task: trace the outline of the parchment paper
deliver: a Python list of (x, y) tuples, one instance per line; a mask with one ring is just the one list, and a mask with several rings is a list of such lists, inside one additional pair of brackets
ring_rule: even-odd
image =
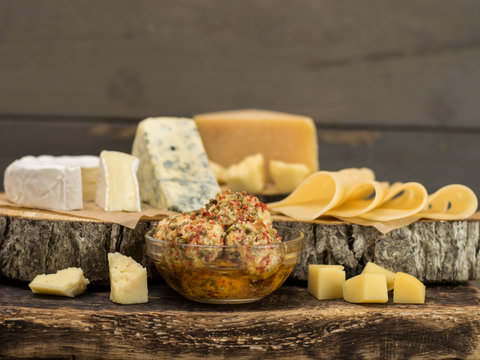
[[(84, 209), (80, 210), (68, 211), (58, 210), (40, 209), (43, 211), (47, 211), (51, 213), (66, 215), (73, 217), (93, 219), (98, 221), (114, 223), (133, 229), (135, 228), (138, 222), (142, 219), (160, 218), (177, 213), (171, 211), (155, 208), (142, 202), (142, 212), (105, 212), (93, 202), (84, 202)], [(23, 209), (27, 207), (21, 207), (10, 202), (6, 198), (4, 193), (0, 193), (0, 206), (4, 206), (19, 209)]]

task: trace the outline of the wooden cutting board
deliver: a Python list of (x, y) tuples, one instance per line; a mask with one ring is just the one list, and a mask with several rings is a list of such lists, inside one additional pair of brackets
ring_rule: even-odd
[(480, 292), (469, 285), (427, 287), (425, 305), (417, 305), (379, 304), (351, 304), (341, 300), (319, 301), (310, 296), (304, 287), (286, 283), (273, 294), (255, 303), (239, 305), (210, 305), (188, 301), (163, 284), (149, 284), (149, 303), (124, 306), (109, 302), (109, 291), (94, 291), (90, 290), (75, 299), (34, 294), (24, 285), (0, 282), (0, 358), (83, 358), (116, 359), (210, 358), (217, 359), (282, 359), (294, 356), (298, 359), (397, 359), (480, 358)]
[[(300, 222), (284, 216), (274, 216), (275, 224), (297, 228), (305, 234), (303, 253), (290, 277), (297, 280), (307, 280), (308, 263), (343, 264), (348, 276), (358, 274), (369, 260), (394, 271), (404, 271), (427, 283), (475, 280), (480, 278), (480, 213), (470, 219), (462, 221), (420, 221), (392, 231), (385, 235), (372, 227), (346, 223), (341, 221), (324, 219), (307, 222)], [(112, 222), (74, 217), (47, 211), (0, 206), (0, 275), (14, 280), (31, 281), (37, 274), (53, 272), (71, 266), (81, 267), (86, 275), (93, 284), (108, 285), (108, 274), (107, 253), (118, 251), (135, 259), (147, 267), (150, 277), (156, 279), (158, 275), (150, 260), (145, 254), (144, 234), (159, 221), (154, 218), (139, 221), (134, 230)]]

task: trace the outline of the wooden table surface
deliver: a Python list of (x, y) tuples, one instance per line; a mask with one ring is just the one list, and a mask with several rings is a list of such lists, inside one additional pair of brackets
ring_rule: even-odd
[(384, 304), (351, 304), (342, 300), (320, 301), (313, 298), (301, 284), (286, 284), (270, 296), (255, 303), (239, 305), (214, 305), (195, 303), (185, 299), (163, 284), (150, 284), (148, 304), (122, 306), (109, 302), (109, 292), (105, 290), (90, 290), (76, 298), (69, 298), (32, 294), (24, 283), (0, 282), (0, 358), (76, 358), (130, 359), (193, 358), (248, 358), (277, 359), (293, 356), (299, 359), (409, 358), (413, 356), (417, 359), (480, 357), (480, 292), (468, 284), (427, 287), (426, 305), (398, 305), (391, 302)]

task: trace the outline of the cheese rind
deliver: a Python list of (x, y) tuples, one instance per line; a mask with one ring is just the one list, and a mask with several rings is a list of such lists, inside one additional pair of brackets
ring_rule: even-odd
[(80, 268), (71, 267), (66, 269), (60, 270), (53, 274), (42, 274), (35, 277), (29, 285), (33, 293), (37, 293), (72, 297), (76, 296), (84, 292), (90, 281), (84, 277), (83, 270)]
[(308, 292), (316, 298), (320, 300), (343, 298), (343, 285), (345, 281), (345, 271), (343, 271), (343, 266), (339, 265), (322, 265), (310, 264), (308, 268)]
[(299, 163), (288, 163), (281, 161), (275, 160), (271, 160), (269, 164), (269, 172), (272, 179), (279, 192), (284, 193), (288, 193), (294, 190), (309, 174), (310, 170), (305, 164)]
[(99, 160), (97, 156), (63, 156), (59, 157), (44, 155), (39, 157), (26, 156), (15, 161), (7, 167), (4, 176), (4, 186), (7, 199), (17, 205), (36, 208), (59, 210), (77, 210), (83, 208), (84, 191), (86, 192), (85, 196), (88, 200), (95, 184), (90, 184), (84, 189), (82, 183), (82, 169), (95, 171)]
[[(271, 160), (279, 160), (291, 163), (303, 163), (313, 172), (318, 170), (318, 154), (317, 133), (313, 120), (309, 117), (278, 112), (252, 109), (227, 111), (195, 115), (195, 119), (209, 159), (214, 161), (225, 167), (239, 162), (247, 156), (257, 153), (263, 154), (266, 164)], [(265, 165), (265, 171), (268, 177), (268, 170)]]
[(148, 302), (148, 295), (147, 274), (146, 269), (130, 257), (121, 254), (117, 252), (108, 254), (108, 259), (111, 291), (110, 296), (110, 300), (119, 304), (127, 304), (144, 303)]
[(384, 303), (388, 301), (388, 294), (385, 275), (381, 274), (365, 274), (361, 274), (353, 277), (345, 281), (343, 285), (343, 296), (346, 301), (354, 303)]
[(237, 164), (232, 165), (225, 171), (224, 177), (227, 188), (234, 192), (246, 191), (247, 193), (256, 194), (260, 193), (265, 188), (265, 181), (264, 158), (262, 154), (258, 153), (247, 157)]
[(186, 118), (178, 118), (160, 117), (143, 119), (138, 125), (132, 150), (132, 154), (140, 159), (138, 175), (142, 200), (156, 207), (182, 212), (188, 212), (202, 207), (221, 190), (209, 166), (208, 160), (200, 137), (194, 121)]
[(425, 301), (425, 285), (413, 276), (402, 272), (396, 272), (394, 280), (393, 301), (394, 303), (417, 304), (423, 304)]
[(370, 262), (368, 262), (364, 268), (362, 272), (362, 273), (377, 274), (381, 274), (385, 275), (387, 283), (387, 290), (389, 291), (393, 289), (394, 285), (394, 283), (395, 273), (384, 268), (374, 263)]
[(102, 151), (100, 155), (100, 161), (97, 179), (96, 203), (105, 211), (141, 211), (141, 206), (139, 188), (137, 177), (138, 164), (139, 162), (137, 158), (129, 154), (115, 151)]

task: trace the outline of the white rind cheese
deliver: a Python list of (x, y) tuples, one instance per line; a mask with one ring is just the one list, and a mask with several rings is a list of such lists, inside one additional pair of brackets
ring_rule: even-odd
[(97, 190), (95, 202), (105, 211), (128, 211), (137, 212), (141, 211), (141, 205), (138, 180), (137, 179), (137, 172), (139, 162), (137, 158), (129, 154), (115, 151), (102, 151), (100, 155), (100, 161), (97, 180)]
[(211, 169), (200, 137), (194, 121), (186, 118), (177, 118), (161, 117), (159, 118), (148, 118), (142, 121), (138, 125), (133, 147), (132, 154), (140, 159), (138, 175), (142, 200), (156, 207), (182, 212), (188, 212), (202, 207), (221, 190)]
[[(15, 161), (7, 167), (4, 176), (4, 183), (6, 198), (17, 205), (36, 208), (59, 210), (75, 210), (83, 208), (83, 200), (82, 169), (94, 169), (98, 167), (98, 156), (61, 156), (59, 157), (44, 155), (36, 157), (32, 156), (27, 156)], [(91, 192), (91, 187), (84, 191)]]
[(72, 297), (76, 296), (84, 292), (90, 281), (84, 277), (83, 270), (80, 268), (71, 267), (66, 269), (60, 270), (53, 274), (45, 274), (37, 275), (29, 285), (33, 293), (37, 293)]
[(108, 253), (109, 272), (111, 291), (110, 296), (110, 300), (119, 304), (127, 304), (144, 303), (148, 302), (148, 292), (147, 273), (145, 268), (143, 267), (133, 259), (120, 253)]

